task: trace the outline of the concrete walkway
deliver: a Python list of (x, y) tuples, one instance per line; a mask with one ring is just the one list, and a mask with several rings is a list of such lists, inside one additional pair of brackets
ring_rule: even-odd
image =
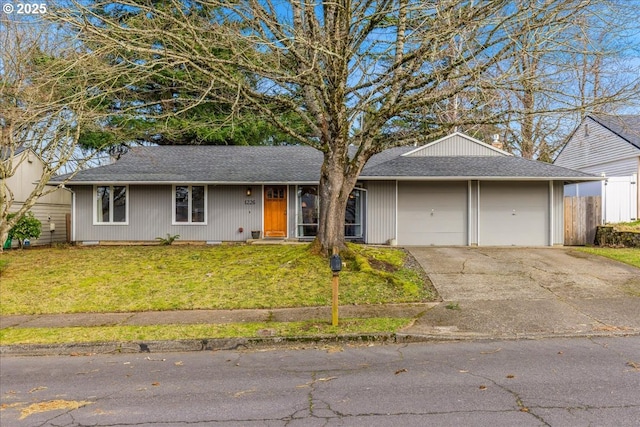
[[(411, 317), (417, 320), (396, 334), (378, 334), (374, 336), (311, 338), (304, 341), (389, 340), (402, 341), (533, 338), (577, 336), (640, 335), (640, 269), (566, 248), (472, 248), (431, 247), (408, 249), (431, 279), (443, 301), (438, 303), (340, 307), (340, 317)], [(195, 310), (160, 312), (14, 316), (0, 316), (0, 328), (15, 327), (52, 327), (181, 324), (210, 324), (269, 321), (282, 322), (313, 319), (331, 319), (331, 307), (264, 310)], [(132, 348), (142, 351), (173, 351), (236, 348), (240, 345), (272, 344), (293, 341), (267, 336), (255, 339), (225, 340), (188, 340), (177, 342), (139, 343)], [(107, 352), (120, 347), (122, 343), (45, 346), (0, 346), (0, 354), (67, 354), (75, 352)]]

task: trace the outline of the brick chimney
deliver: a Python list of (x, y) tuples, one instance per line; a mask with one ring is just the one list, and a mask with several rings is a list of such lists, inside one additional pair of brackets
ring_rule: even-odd
[(493, 141), (491, 145), (495, 148), (502, 150), (503, 149), (503, 145), (501, 141), (500, 143), (499, 137), (500, 139), (499, 134), (494, 134), (493, 137)]

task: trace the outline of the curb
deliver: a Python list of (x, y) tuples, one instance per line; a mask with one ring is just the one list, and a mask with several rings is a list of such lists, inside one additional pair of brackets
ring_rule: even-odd
[(288, 347), (306, 345), (313, 346), (350, 343), (357, 343), (361, 344), (370, 343), (396, 343), (395, 334), (380, 333), (378, 334), (326, 336), (249, 338), (219, 339), (201, 339), (134, 342), (109, 342), (85, 343), (5, 345), (0, 345), (0, 356), (60, 356), (64, 355), (75, 356), (105, 354), (159, 353), (170, 352), (205, 351), (245, 350), (278, 347)]
[(554, 338), (596, 338), (640, 336), (640, 331), (612, 331), (610, 332), (573, 333), (539, 333), (504, 335), (490, 335), (478, 333), (436, 334), (385, 333), (370, 334), (327, 336), (287, 337), (174, 340), (170, 341), (75, 343), (53, 344), (0, 345), (0, 356), (80, 356), (130, 354), (146, 354), (178, 352), (253, 350), (258, 349), (302, 347), (302, 348), (341, 344), (363, 345), (425, 343), (474, 341), (521, 340), (536, 340)]

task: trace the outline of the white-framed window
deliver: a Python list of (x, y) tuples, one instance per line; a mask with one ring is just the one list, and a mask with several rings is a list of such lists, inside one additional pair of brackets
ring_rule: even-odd
[(128, 225), (128, 186), (124, 185), (96, 185), (94, 188), (95, 199), (94, 210), (94, 224)]
[(207, 186), (201, 185), (173, 185), (173, 224), (187, 224), (206, 225), (207, 213), (206, 214), (207, 200)]

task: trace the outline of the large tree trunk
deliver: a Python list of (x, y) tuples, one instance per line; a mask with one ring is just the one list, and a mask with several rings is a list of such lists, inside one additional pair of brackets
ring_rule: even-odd
[(325, 153), (319, 184), (319, 218), (318, 231), (315, 243), (317, 251), (326, 256), (338, 252), (345, 248), (345, 213), (349, 195), (355, 186), (361, 169), (350, 162), (346, 153), (346, 147), (344, 147), (345, 153), (337, 156)]

